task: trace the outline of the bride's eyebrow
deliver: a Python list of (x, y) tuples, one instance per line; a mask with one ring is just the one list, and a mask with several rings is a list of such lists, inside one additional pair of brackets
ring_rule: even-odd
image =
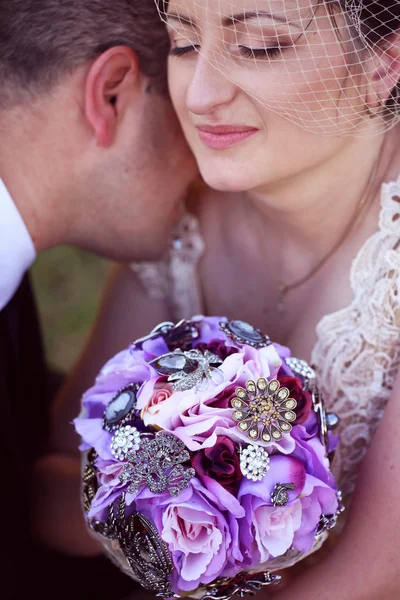
[[(264, 18), (276, 21), (280, 23), (295, 27), (296, 28), (301, 29), (300, 25), (288, 21), (285, 17), (264, 11), (248, 11), (239, 14), (223, 17), (221, 23), (223, 27), (232, 27), (239, 23), (246, 23), (251, 20), (256, 20)], [(167, 13), (166, 17), (167, 23), (172, 20), (189, 26), (198, 30), (198, 27), (195, 21), (189, 17), (175, 13)]]
[(222, 25), (225, 27), (235, 26), (235, 24), (240, 23), (246, 23), (251, 20), (260, 19), (264, 18), (276, 21), (280, 23), (300, 28), (298, 24), (290, 22), (284, 17), (276, 14), (270, 13), (266, 11), (249, 11), (230, 16), (224, 17), (222, 20)]
[(189, 17), (177, 14), (178, 13), (167, 13), (166, 16), (167, 23), (172, 20), (173, 21), (177, 21), (181, 24), (184, 24), (196, 29), (198, 28), (196, 22)]

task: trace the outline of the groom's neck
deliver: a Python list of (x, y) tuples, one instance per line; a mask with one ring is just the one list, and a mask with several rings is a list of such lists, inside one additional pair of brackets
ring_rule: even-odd
[(58, 152), (56, 145), (49, 134), (49, 130), (45, 131), (40, 126), (39, 122), (25, 117), (22, 110), (16, 123), (15, 115), (11, 115), (5, 127), (0, 116), (2, 139), (0, 147), (0, 176), (8, 190), (28, 230), (37, 252), (53, 247), (66, 241), (73, 205), (63, 194), (65, 193), (64, 178), (65, 165), (59, 164), (61, 156)]

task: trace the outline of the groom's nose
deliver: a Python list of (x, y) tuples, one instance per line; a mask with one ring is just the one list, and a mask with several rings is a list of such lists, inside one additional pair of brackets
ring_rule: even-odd
[(192, 113), (198, 115), (204, 115), (209, 114), (219, 107), (225, 104), (229, 104), (234, 99), (237, 92), (237, 87), (225, 77), (223, 73), (215, 66), (211, 63), (212, 59), (205, 56), (200, 53), (196, 62), (196, 67), (187, 90), (186, 103), (188, 110)]

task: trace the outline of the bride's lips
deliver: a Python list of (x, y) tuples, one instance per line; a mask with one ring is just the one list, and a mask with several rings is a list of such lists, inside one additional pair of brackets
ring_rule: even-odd
[(197, 128), (201, 141), (207, 146), (214, 149), (222, 149), (227, 148), (244, 140), (255, 134), (259, 130), (256, 128), (245, 126), (235, 126), (231, 125), (221, 126), (216, 126), (198, 125)]

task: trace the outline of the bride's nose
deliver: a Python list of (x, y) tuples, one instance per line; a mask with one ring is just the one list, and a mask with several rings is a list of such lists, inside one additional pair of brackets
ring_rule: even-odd
[(193, 113), (199, 115), (205, 115), (210, 113), (220, 106), (229, 103), (234, 99), (237, 89), (235, 85), (227, 79), (221, 71), (209, 61), (213, 60), (204, 56), (200, 53), (196, 62), (196, 67), (187, 90), (186, 102), (188, 110)]

